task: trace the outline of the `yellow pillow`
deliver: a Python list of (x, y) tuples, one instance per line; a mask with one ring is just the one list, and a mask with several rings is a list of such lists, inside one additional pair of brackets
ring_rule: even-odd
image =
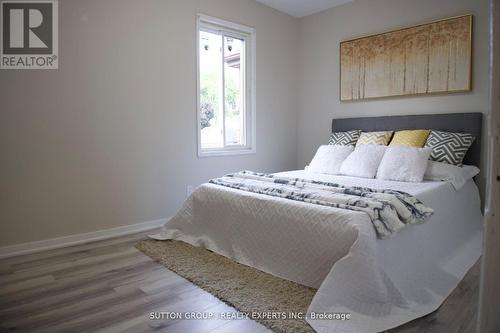
[(356, 146), (367, 144), (388, 145), (393, 133), (393, 131), (379, 131), (377, 132), (362, 132), (358, 140), (357, 141)]
[(420, 129), (422, 130), (409, 130), (397, 131), (394, 136), (391, 142), (390, 141), (390, 146), (398, 145), (402, 145), (410, 147), (415, 147), (419, 148), (424, 146), (431, 131), (432, 130), (426, 130)]

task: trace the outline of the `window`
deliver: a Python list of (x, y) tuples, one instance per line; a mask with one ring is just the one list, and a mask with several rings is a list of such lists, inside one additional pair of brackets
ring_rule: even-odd
[(255, 152), (255, 33), (254, 29), (214, 18), (199, 15), (197, 33), (198, 103), (198, 156), (206, 156), (251, 153)]

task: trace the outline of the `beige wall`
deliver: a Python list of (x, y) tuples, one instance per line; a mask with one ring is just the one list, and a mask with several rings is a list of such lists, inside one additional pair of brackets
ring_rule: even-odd
[[(93, 231), (162, 218), (173, 215), (185, 197), (187, 184), (196, 185), (210, 178), (241, 169), (268, 171), (294, 169), (296, 162), (296, 114), (297, 20), (250, 0), (84, 0), (80, 1), (59, 1), (59, 21), (60, 51), (59, 70), (42, 71), (0, 70), (0, 246)], [(198, 12), (255, 27), (257, 32), (257, 155), (197, 159), (196, 153), (196, 122), (195, 17)]]
[[(354, 0), (356, 1), (301, 19), (299, 46), (299, 102), (298, 125), (298, 167), (301, 168), (309, 162), (318, 146), (328, 141), (332, 117), (350, 117), (411, 114), (465, 112), (488, 112), (488, 0)], [(397, 28), (467, 13), (474, 13), (473, 60), (473, 89), (471, 93), (436, 96), (392, 98), (377, 100), (340, 103), (339, 98), (339, 45), (341, 41), (364, 35), (391, 30)], [(482, 173), (483, 180), (487, 173)]]

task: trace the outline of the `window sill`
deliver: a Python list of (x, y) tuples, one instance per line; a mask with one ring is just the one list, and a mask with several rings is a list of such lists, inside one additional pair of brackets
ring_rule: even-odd
[(198, 151), (198, 157), (201, 158), (209, 157), (224, 156), (229, 156), (244, 155), (255, 154), (256, 152), (255, 148), (250, 148), (252, 149), (246, 149), (224, 150), (202, 151)]

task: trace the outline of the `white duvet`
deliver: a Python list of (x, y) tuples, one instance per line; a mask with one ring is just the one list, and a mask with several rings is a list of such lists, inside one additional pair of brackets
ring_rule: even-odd
[(319, 289), (307, 311), (318, 313), (350, 313), (350, 320), (307, 320), (317, 332), (377, 332), (392, 328), (436, 310), (480, 256), (482, 244), (482, 220), (478, 190), (472, 179), (458, 192), (448, 182), (409, 183), (350, 177), (315, 174), (300, 170), (280, 173), (278, 175), (339, 183), (343, 185), (400, 190), (416, 196), (426, 205), (434, 209), (434, 214), (423, 224), (407, 226), (387, 239), (377, 239), (372, 223), (365, 213), (317, 205), (253, 193), (205, 183), (197, 188), (174, 217), (166, 223), (161, 232), (152, 238), (181, 240), (196, 246), (203, 246), (217, 253), (274, 275)]

